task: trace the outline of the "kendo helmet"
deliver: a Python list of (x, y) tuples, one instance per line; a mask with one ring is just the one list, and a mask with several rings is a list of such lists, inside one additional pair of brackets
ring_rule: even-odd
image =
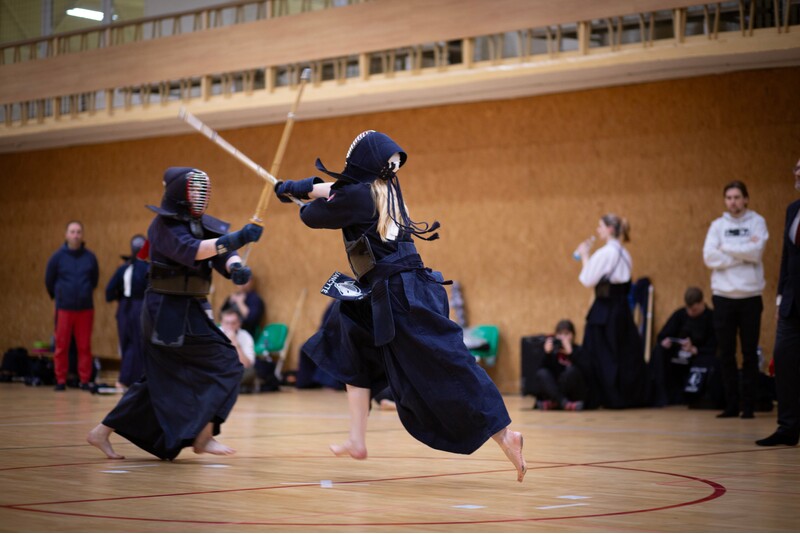
[[(352, 143), (346, 155), (344, 170), (340, 173), (332, 172), (325, 168), (321, 161), (317, 158), (316, 165), (317, 169), (335, 178), (360, 183), (370, 183), (378, 179), (388, 180), (393, 177), (395, 172), (405, 163), (407, 156), (405, 151), (387, 135), (373, 130), (368, 130), (359, 134)], [(389, 164), (389, 160), (393, 154), (399, 154), (400, 160), (397, 166)]]
[(197, 169), (186, 167), (170, 167), (165, 171), (163, 181), (165, 189), (161, 204), (163, 210), (197, 219), (203, 215), (208, 205), (210, 194), (210, 179), (206, 173)]

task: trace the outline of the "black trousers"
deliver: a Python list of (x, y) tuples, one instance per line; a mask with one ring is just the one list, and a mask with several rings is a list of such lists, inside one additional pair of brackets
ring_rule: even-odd
[(560, 374), (557, 381), (550, 369), (542, 367), (536, 373), (534, 383), (534, 394), (538, 400), (552, 400), (562, 405), (563, 401), (585, 401), (587, 392), (585, 382), (581, 372), (576, 366), (572, 365), (564, 369)]
[(778, 402), (778, 422), (779, 430), (793, 434), (800, 434), (800, 312), (796, 305), (788, 318), (779, 317), (776, 332), (776, 340), (774, 352), (776, 390)]
[[(714, 325), (717, 342), (717, 354), (721, 367), (725, 392), (726, 412), (741, 412), (750, 413), (754, 411), (757, 394), (757, 384), (759, 371), (757, 354), (763, 304), (761, 296), (738, 299), (733, 299), (714, 295), (713, 299), (714, 311)], [(741, 345), (742, 358), (741, 389), (736, 358), (737, 334)]]

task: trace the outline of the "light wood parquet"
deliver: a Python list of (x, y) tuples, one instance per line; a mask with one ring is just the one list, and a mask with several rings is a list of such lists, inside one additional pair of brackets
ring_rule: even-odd
[(278, 393), (241, 396), (219, 439), (238, 450), (230, 457), (196, 455), (187, 449), (173, 462), (161, 462), (115, 435), (111, 441), (126, 460), (110, 461), (85, 442), (85, 435), (117, 402), (119, 396), (99, 396), (71, 389), (63, 393), (16, 384), (0, 384), (0, 404), (5, 407), (0, 418), (0, 530), (52, 532), (250, 532), (269, 531), (292, 532), (626, 532), (759, 532), (800, 530), (796, 504), (800, 485), (800, 450), (796, 448), (759, 448), (752, 441), (770, 433), (775, 427), (775, 413), (758, 413), (755, 420), (715, 419), (715, 412), (676, 407), (619, 411), (545, 412), (531, 410), (532, 398), (505, 397), (515, 429), (523, 431), (529, 471), (522, 485), (498, 448), (491, 441), (471, 456), (447, 454), (427, 448), (406, 434), (395, 413), (373, 409), (369, 423), (369, 459), (362, 461), (333, 457), (327, 446), (346, 437), (348, 411), (344, 392), (288, 389)]

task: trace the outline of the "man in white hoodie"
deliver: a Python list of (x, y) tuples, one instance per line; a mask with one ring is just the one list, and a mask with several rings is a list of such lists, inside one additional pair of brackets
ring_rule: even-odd
[[(769, 236), (764, 218), (748, 208), (749, 197), (746, 185), (739, 181), (733, 181), (724, 187), (724, 199), (727, 211), (710, 225), (703, 249), (704, 263), (712, 269), (711, 282), (714, 309), (714, 324), (717, 341), (717, 354), (721, 364), (725, 389), (726, 407), (717, 417), (736, 417), (740, 415), (744, 419), (752, 419), (757, 393), (757, 384), (759, 365), (757, 352), (763, 304), (761, 295), (765, 286), (762, 258), (764, 247)], [(739, 378), (736, 357), (736, 338), (738, 332), (742, 353), (741, 398), (739, 387)]]

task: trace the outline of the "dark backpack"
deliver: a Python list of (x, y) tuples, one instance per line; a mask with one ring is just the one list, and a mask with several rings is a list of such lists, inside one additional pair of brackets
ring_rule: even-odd
[(2, 381), (10, 381), (15, 377), (27, 377), (30, 373), (30, 360), (27, 350), (23, 347), (15, 347), (7, 350), (4, 354), (1, 367)]
[(30, 358), (30, 373), (25, 379), (26, 385), (34, 386), (47, 385), (51, 385), (55, 384), (54, 364), (53, 359), (41, 356)]

